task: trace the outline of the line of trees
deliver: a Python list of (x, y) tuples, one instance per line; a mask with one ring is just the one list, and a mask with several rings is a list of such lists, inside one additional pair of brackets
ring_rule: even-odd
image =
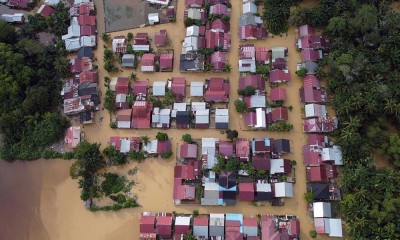
[[(399, 167), (400, 142), (398, 132), (400, 128), (400, 75), (398, 69), (400, 61), (400, 34), (399, 29), (400, 13), (392, 11), (389, 4), (393, 1), (377, 0), (371, 1), (359, 0), (355, 1), (339, 0), (322, 0), (314, 7), (297, 8), (292, 14), (290, 21), (295, 25), (310, 24), (315, 27), (321, 27), (330, 39), (332, 44), (329, 56), (322, 61), (327, 70), (324, 74), (329, 81), (328, 88), (333, 97), (333, 104), (339, 120), (339, 128), (332, 134), (336, 139), (336, 143), (343, 148), (344, 169), (340, 177), (340, 185), (345, 194), (341, 203), (341, 214), (346, 224), (349, 239), (400, 239), (400, 215), (396, 214), (400, 209), (400, 196), (398, 188), (400, 178)], [(376, 154), (381, 154), (394, 165), (390, 168), (379, 169), (373, 166)]]

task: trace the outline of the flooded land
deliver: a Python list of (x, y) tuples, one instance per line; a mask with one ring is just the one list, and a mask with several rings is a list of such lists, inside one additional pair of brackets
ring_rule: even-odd
[[(174, 76), (185, 76), (188, 85), (193, 81), (202, 81), (210, 77), (224, 77), (229, 79), (231, 86), (229, 112), (231, 129), (239, 130), (239, 137), (253, 138), (258, 137), (287, 138), (291, 141), (293, 152), (286, 157), (298, 162), (295, 170), (296, 180), (293, 199), (285, 199), (284, 207), (273, 207), (268, 203), (257, 208), (248, 202), (240, 202), (235, 206), (224, 207), (174, 206), (172, 199), (174, 156), (169, 159), (146, 159), (142, 164), (131, 163), (123, 168), (117, 166), (109, 171), (126, 172), (136, 166), (140, 169), (134, 178), (139, 182), (133, 189), (133, 194), (137, 195), (139, 203), (142, 207), (114, 212), (99, 212), (93, 213), (85, 209), (81, 200), (77, 182), (69, 177), (69, 168), (73, 161), (57, 160), (40, 160), (32, 162), (21, 162), (7, 163), (0, 160), (0, 209), (2, 216), (0, 220), (0, 239), (36, 239), (40, 240), (55, 239), (65, 240), (78, 239), (92, 240), (111, 239), (138, 239), (138, 217), (141, 211), (191, 212), (197, 208), (201, 213), (220, 212), (240, 212), (247, 216), (261, 213), (297, 215), (301, 222), (301, 239), (309, 239), (309, 232), (314, 228), (311, 215), (307, 210), (307, 204), (303, 197), (306, 190), (306, 179), (301, 150), (306, 141), (306, 137), (302, 131), (299, 89), (302, 85), (302, 80), (295, 75), (296, 65), (300, 58), (295, 46), (296, 29), (290, 28), (287, 35), (270, 37), (265, 40), (249, 41), (257, 46), (268, 47), (282, 46), (288, 47), (289, 53), (288, 67), (291, 71), (292, 83), (283, 86), (287, 91), (288, 99), (284, 106), (292, 106), (293, 110), (289, 112), (289, 122), (295, 126), (292, 132), (279, 133), (240, 131), (245, 121), (235, 110), (233, 102), (239, 97), (237, 93), (239, 76), (237, 64), (239, 43), (237, 33), (242, 1), (232, 0), (231, 30), (232, 40), (229, 61), (233, 70), (229, 73), (179, 73), (179, 54), (185, 34), (183, 19), (184, 0), (177, 2), (177, 22), (111, 33), (112, 37), (129, 33), (147, 32), (152, 37), (155, 32), (166, 29), (172, 43), (168, 48), (175, 49), (174, 64), (174, 71), (166, 73), (149, 73), (135, 72), (139, 80), (146, 80), (150, 83), (159, 80), (165, 80)], [(154, 138), (159, 129), (140, 130), (126, 129), (110, 129), (109, 124), (110, 120), (109, 113), (105, 110), (96, 114), (96, 123), (86, 126), (82, 129), (88, 141), (101, 143), (103, 148), (107, 146), (110, 136), (147, 136)], [(181, 139), (182, 135), (189, 132), (194, 139), (205, 137), (214, 137), (225, 139), (225, 135), (214, 129), (200, 130), (193, 129), (187, 130), (171, 129), (165, 131), (172, 138), (174, 154), (177, 145), (182, 143)], [(132, 70), (125, 70), (116, 74), (107, 74), (103, 69), (103, 43), (100, 39), (95, 54), (99, 68), (100, 89), (102, 93), (107, 92), (102, 82), (105, 76), (113, 77), (120, 76), (128, 77)], [(95, 0), (97, 8), (97, 20), (99, 36), (106, 30), (110, 31), (108, 25), (104, 26), (103, 0)], [(129, 27), (132, 20), (128, 18), (124, 20), (116, 18), (111, 25), (120, 24)], [(106, 10), (111, 7), (105, 5), (106, 13), (117, 10)], [(124, 0), (110, 1), (105, 2), (129, 2)], [(323, 235), (317, 239), (327, 239)], [(103, 116), (103, 122), (98, 121)], [(127, 11), (121, 7), (120, 11)]]

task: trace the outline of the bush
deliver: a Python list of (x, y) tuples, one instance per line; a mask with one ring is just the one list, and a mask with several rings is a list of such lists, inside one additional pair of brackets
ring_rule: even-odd
[(109, 127), (113, 129), (117, 128), (117, 123), (115, 122), (110, 122), (109, 126), (111, 126)]
[(125, 177), (119, 175), (114, 173), (105, 173), (104, 175), (105, 179), (101, 184), (101, 188), (103, 192), (106, 196), (108, 196), (114, 193), (115, 194), (122, 191), (124, 189), (125, 185), (125, 181), (126, 181)]
[(305, 200), (309, 203), (313, 203), (314, 202), (314, 198), (312, 193), (310, 192), (306, 192), (304, 195)]
[(311, 230), (310, 233), (311, 238), (316, 238), (317, 236), (317, 232), (315, 230)]
[(236, 111), (240, 113), (242, 113), (246, 112), (248, 108), (246, 102), (245, 102), (241, 100), (237, 99), (234, 103)]
[(165, 141), (169, 139), (168, 135), (166, 133), (158, 132), (156, 136), (156, 139), (159, 141)]
[(287, 132), (292, 130), (293, 129), (293, 125), (289, 123), (283, 122), (276, 122), (278, 123), (274, 123), (268, 126), (266, 130), (268, 131), (275, 132)]
[(115, 195), (111, 195), (109, 196), (110, 198), (111, 199), (119, 204), (122, 204), (126, 202), (126, 198), (124, 194), (119, 194)]
[(131, 151), (130, 153), (129, 151), (129, 155), (130, 159), (139, 161), (140, 163), (141, 161), (146, 159), (145, 155), (143, 151)]
[(170, 158), (173, 154), (174, 153), (170, 150), (168, 151), (164, 151), (166, 152), (161, 153), (161, 157), (165, 159), (166, 159)]
[(193, 210), (193, 216), (195, 217), (199, 216), (199, 211), (197, 210)]
[(185, 134), (182, 136), (182, 140), (187, 143), (191, 143), (192, 142), (192, 138), (190, 134)]
[(306, 68), (300, 68), (300, 69), (296, 71), (296, 73), (298, 76), (303, 78), (304, 77), (307, 75), (308, 71)]

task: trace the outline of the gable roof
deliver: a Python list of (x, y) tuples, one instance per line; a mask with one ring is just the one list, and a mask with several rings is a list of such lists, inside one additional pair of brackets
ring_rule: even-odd
[(279, 87), (275, 87), (277, 88), (271, 88), (270, 93), (271, 102), (272, 101), (283, 101), (287, 100), (286, 89)]
[(175, 166), (174, 171), (174, 179), (188, 180), (192, 180), (196, 179), (195, 175), (195, 171), (194, 166), (190, 165), (183, 165), (181, 166)]
[(173, 53), (163, 53), (161, 54), (160, 55), (160, 68), (163, 69), (172, 69), (173, 67)]
[(220, 141), (219, 144), (219, 152), (222, 156), (227, 157), (231, 157), (233, 154), (233, 143), (229, 141)]
[(288, 108), (284, 107), (277, 107), (272, 109), (272, 121), (287, 121), (288, 119)]
[(181, 146), (180, 153), (180, 157), (183, 158), (193, 158), (197, 159), (197, 145), (195, 144), (182, 144)]
[(287, 82), (291, 81), (290, 71), (285, 69), (285, 70), (278, 69), (274, 69), (269, 72), (269, 79), (270, 83), (274, 83)]
[(244, 77), (240, 77), (239, 80), (239, 88), (240, 90), (244, 90), (246, 87), (250, 86), (254, 87), (259, 90), (264, 91), (265, 91), (265, 81), (264, 77), (260, 74), (256, 74), (254, 75), (248, 75)]
[(308, 36), (316, 34), (315, 33), (315, 32), (314, 28), (307, 24), (305, 25), (303, 25), (299, 27), (299, 33), (300, 37)]
[(165, 30), (161, 30), (158, 32), (154, 33), (154, 42), (156, 46), (166, 46), (168, 42), (168, 40), (167, 31)]

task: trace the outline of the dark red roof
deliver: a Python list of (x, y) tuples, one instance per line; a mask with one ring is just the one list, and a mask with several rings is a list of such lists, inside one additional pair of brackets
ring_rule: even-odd
[(303, 86), (306, 87), (321, 87), (320, 85), (320, 81), (317, 79), (315, 75), (308, 75), (303, 78)]
[(258, 220), (256, 218), (252, 217), (246, 217), (248, 218), (243, 218), (243, 226), (248, 226), (257, 227), (258, 225)]
[(114, 146), (117, 150), (120, 150), (121, 145), (121, 141), (120, 137), (116, 136), (112, 136), (114, 137), (110, 137), (110, 145)]
[(225, 66), (226, 60), (226, 56), (225, 52), (215, 51), (211, 56), (211, 64), (213, 65), (213, 69), (217, 71), (223, 71)]
[(323, 103), (325, 102), (324, 91), (321, 89), (319, 89), (311, 87), (304, 87), (300, 89), (300, 93), (301, 101), (304, 103)]
[(326, 169), (324, 165), (319, 165), (321, 166), (313, 166), (307, 167), (306, 172), (306, 178), (308, 182), (327, 182), (328, 180), (326, 173)]
[(217, 3), (219, 4), (212, 5), (210, 8), (210, 14), (224, 15), (228, 13), (228, 7), (224, 4)]
[(9, 0), (7, 4), (7, 5), (15, 7), (24, 8), (28, 8), (28, 3), (31, 1), (29, 0)]
[(271, 88), (270, 93), (271, 102), (272, 101), (283, 101), (287, 100), (286, 89), (279, 87), (275, 87), (277, 88)]
[(227, 38), (226, 40), (226, 36), (228, 36), (228, 34), (224, 34), (223, 32), (219, 32), (207, 31), (205, 35), (206, 43), (206, 48), (214, 48), (218, 46), (221, 46), (224, 50), (228, 50), (229, 48), (229, 42)]
[(155, 233), (155, 216), (141, 216), (140, 219), (140, 233)]
[(79, 25), (90, 25), (95, 26), (96, 24), (95, 16), (85, 15), (79, 15), (78, 17), (78, 21)]
[(133, 85), (134, 85), (133, 87), (133, 91), (135, 95), (137, 95), (141, 93), (141, 94), (145, 94), (146, 96), (147, 92), (147, 81), (135, 81)]
[(180, 236), (178, 235), (186, 234), (190, 229), (190, 225), (177, 225), (175, 222), (175, 226), (174, 231), (175, 236)]
[(263, 27), (248, 25), (244, 25), (246, 26), (241, 26), (240, 25), (238, 35), (239, 33), (239, 39), (243, 40), (258, 39), (262, 39), (266, 38), (267, 34), (267, 32), (265, 28)]
[(70, 61), (71, 64), (70, 67), (71, 72), (76, 73), (80, 73), (82, 70), (82, 60), (78, 58), (75, 58)]
[(280, 107), (276, 108), (273, 108), (272, 111), (272, 121), (276, 121), (283, 120), (287, 121), (288, 119), (288, 109), (285, 107)]
[(136, 128), (141, 129), (146, 128), (150, 128), (150, 121), (151, 117), (150, 117), (152, 109), (152, 104), (148, 102), (142, 101), (137, 101), (133, 103), (132, 114), (132, 128)]
[(157, 221), (157, 234), (161, 237), (163, 237), (167, 238), (172, 236), (172, 216), (158, 216)]
[(282, 70), (286, 68), (286, 60), (283, 58), (277, 58), (273, 60), (272, 63), (273, 69), (280, 69)]
[(253, 155), (252, 159), (254, 168), (258, 170), (261, 169), (269, 171), (270, 169), (270, 157), (269, 153), (264, 153), (266, 154), (259, 154)]
[(180, 179), (174, 179), (173, 195), (173, 199), (176, 200), (182, 200), (193, 201), (195, 198), (195, 186), (189, 185), (182, 185), (182, 180)]
[(54, 9), (49, 5), (48, 4), (44, 4), (44, 7), (42, 8), (40, 13), (38, 13), (44, 16), (50, 16), (54, 11)]
[(154, 35), (154, 41), (156, 46), (163, 46), (167, 45), (168, 41), (167, 33), (166, 30), (160, 30), (160, 32), (156, 32)]
[(223, 78), (210, 78), (209, 89), (207, 89), (204, 96), (206, 101), (209, 102), (213, 102), (211, 101), (218, 102), (224, 102), (228, 100), (229, 88), (230, 88), (229, 83), (230, 82), (226, 82)]
[(315, 33), (315, 32), (314, 28), (309, 25), (303, 25), (299, 27), (299, 33), (300, 37), (308, 36), (316, 34)]
[(245, 115), (245, 122), (246, 126), (254, 126), (258, 123), (257, 122), (256, 112), (246, 112)]
[(250, 153), (250, 142), (246, 139), (238, 139), (236, 143), (236, 157), (241, 158), (248, 158)]
[(290, 82), (291, 78), (289, 70), (274, 69), (276, 70), (271, 70), (269, 73), (269, 77), (270, 83), (288, 82), (289, 80)]
[(155, 54), (148, 53), (144, 53), (142, 57), (140, 62), (141, 66), (154, 66), (155, 58)]
[(292, 220), (290, 221), (291, 225), (291, 236), (296, 235), (300, 235), (300, 221), (298, 220)]
[(330, 47), (330, 43), (329, 39), (323, 36), (312, 35), (310, 36), (306, 36), (301, 38), (302, 49), (308, 48), (319, 49), (325, 49)]
[(119, 94), (128, 94), (129, 90), (129, 82), (130, 84), (129, 78), (123, 77), (119, 77), (117, 78), (116, 89), (116, 93)]
[(244, 77), (239, 78), (239, 89), (242, 90), (249, 86), (252, 86), (259, 90), (264, 91), (265, 91), (265, 81), (264, 77), (260, 74), (257, 74), (253, 75), (248, 75)]
[(96, 33), (96, 26), (90, 25), (81, 25), (80, 27), (80, 31), (82, 36), (88, 36), (95, 35)]
[(79, 15), (88, 15), (90, 12), (89, 6), (86, 4), (81, 4), (79, 7)]
[(172, 78), (171, 89), (173, 93), (174, 93), (176, 97), (176, 101), (179, 102), (183, 101), (183, 99), (186, 95), (186, 79), (183, 77), (174, 77)]
[(222, 32), (226, 33), (230, 31), (230, 27), (229, 22), (222, 21), (221, 19), (218, 19), (214, 20), (211, 24), (211, 29), (218, 31), (222, 31)]
[(229, 141), (220, 141), (219, 144), (219, 152), (222, 156), (231, 157), (233, 154), (233, 143)]
[(254, 199), (254, 183), (239, 183), (239, 199), (242, 201), (253, 201)]
[(301, 58), (303, 62), (312, 61), (318, 61), (319, 58), (320, 60), (320, 52), (318, 50), (308, 49), (302, 49), (301, 54)]
[(320, 154), (320, 153), (312, 151), (310, 146), (307, 145), (303, 147), (303, 151), (304, 165), (307, 166), (317, 166), (321, 164), (322, 162), (322, 158)]
[(256, 47), (256, 61), (261, 63), (268, 62), (270, 59), (269, 52), (268, 48), (264, 47)]
[(184, 165), (180, 166), (175, 166), (174, 171), (174, 179), (189, 180), (194, 180), (196, 179), (195, 175), (194, 166), (188, 165)]
[(86, 81), (89, 82), (98, 82), (98, 73), (96, 72), (88, 71), (84, 71), (79, 74), (79, 79), (80, 83), (82, 83)]
[(163, 69), (172, 69), (173, 67), (173, 53), (162, 53), (160, 56), (160, 68)]
[(307, 134), (307, 139), (308, 137), (307, 144), (310, 145), (314, 145), (323, 146), (324, 144), (324, 135), (322, 134)]
[(146, 33), (137, 33), (134, 38), (134, 45), (147, 45), (149, 41), (148, 38), (148, 34)]
[(119, 110), (118, 112), (117, 121), (130, 121), (132, 112), (132, 109), (122, 109), (124, 110)]
[(195, 144), (183, 144), (181, 145), (180, 156), (182, 158), (197, 158), (197, 145)]
[(193, 224), (193, 226), (208, 226), (209, 219), (207, 218), (209, 217), (194, 217)]
[(164, 141), (158, 141), (157, 148), (157, 153), (161, 154), (162, 153), (168, 151), (172, 150), (171, 149), (171, 142), (170, 140), (166, 140)]
[(204, 5), (204, 0), (185, 0), (185, 6), (199, 5), (200, 6)]

